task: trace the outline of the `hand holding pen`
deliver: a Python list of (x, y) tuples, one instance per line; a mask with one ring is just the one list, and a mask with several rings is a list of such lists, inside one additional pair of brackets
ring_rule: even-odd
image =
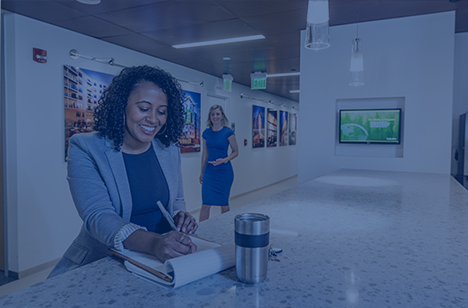
[(139, 229), (130, 234), (123, 242), (125, 248), (131, 250), (145, 253), (153, 255), (163, 262), (169, 259), (178, 257), (196, 252), (197, 248), (188, 234), (180, 233), (177, 231), (172, 231), (165, 234), (160, 234)]
[(174, 222), (176, 226), (176, 231), (192, 234), (198, 229), (198, 225), (195, 218), (188, 213), (183, 211), (179, 211), (174, 217)]
[(154, 234), (158, 236), (158, 240), (154, 242), (154, 246), (152, 246), (152, 254), (154, 255), (163, 262), (169, 259), (193, 253), (197, 251), (197, 246), (194, 244), (189, 236), (185, 234), (182, 234), (176, 231), (172, 231), (163, 235)]
[(189, 253), (192, 253), (196, 251), (197, 247), (196, 245), (192, 243), (190, 236), (189, 236), (184, 233), (192, 234), (198, 229), (198, 225), (195, 219), (191, 215), (183, 211), (179, 211), (174, 218), (175, 230), (182, 233), (178, 241), (183, 245), (187, 246), (189, 249)]
[(195, 219), (188, 213), (184, 211), (180, 211), (175, 215), (174, 220), (172, 217), (167, 211), (159, 200), (157, 204), (161, 212), (168, 222), (173, 230), (179, 232), (184, 232), (192, 234), (198, 229), (198, 225)]
[(195, 244), (193, 244), (190, 237), (180, 233), (181, 232), (193, 234), (198, 229), (198, 225), (195, 219), (188, 213), (180, 210), (175, 216), (175, 222), (174, 220), (164, 207), (160, 201), (156, 203), (173, 230), (170, 232), (162, 236), (162, 240), (158, 241), (155, 254), (158, 258), (164, 261), (168, 259), (195, 252), (197, 248)]

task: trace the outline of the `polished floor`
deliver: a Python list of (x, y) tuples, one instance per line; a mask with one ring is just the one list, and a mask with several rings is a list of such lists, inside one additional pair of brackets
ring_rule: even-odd
[[(231, 209), (235, 209), (258, 200), (288, 189), (297, 185), (297, 177), (292, 177), (277, 183), (234, 197), (230, 201), (230, 205)], [(0, 297), (9, 294), (40, 282), (46, 279), (53, 267), (51, 267), (32, 275), (28, 276), (18, 280), (15, 280), (4, 285), (0, 285)], [(220, 208), (211, 208), (210, 218), (221, 215)], [(199, 214), (199, 210), (195, 210), (190, 213), (198, 220)], [(4, 272), (0, 272), (1, 276)]]

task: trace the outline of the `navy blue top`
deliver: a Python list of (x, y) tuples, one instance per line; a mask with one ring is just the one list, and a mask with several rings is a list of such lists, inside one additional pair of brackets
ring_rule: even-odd
[(159, 233), (165, 233), (170, 231), (170, 227), (166, 220), (162, 218), (162, 214), (157, 205), (158, 200), (167, 208), (169, 200), (169, 191), (167, 183), (156, 155), (151, 144), (149, 149), (145, 152), (140, 154), (131, 154), (123, 153), (123, 156), (128, 178), (132, 200), (132, 210), (130, 222), (146, 227), (148, 231)]

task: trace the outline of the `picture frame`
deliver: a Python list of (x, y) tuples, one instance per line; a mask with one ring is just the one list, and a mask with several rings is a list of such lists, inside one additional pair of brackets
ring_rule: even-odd
[(267, 147), (275, 147), (277, 146), (278, 134), (278, 110), (276, 109), (268, 108), (267, 113)]
[(102, 94), (108, 87), (112, 81), (114, 75), (67, 65), (63, 65), (64, 111), (64, 132), (65, 130), (64, 157), (66, 162), (68, 151), (68, 140), (75, 134), (82, 133), (86, 133), (94, 131), (94, 108), (97, 106)]
[(286, 111), (280, 110), (280, 124), (279, 128), (280, 132), (279, 133), (279, 140), (280, 146), (287, 146), (288, 144), (288, 112)]
[(264, 107), (253, 105), (252, 114), (252, 147), (255, 148), (264, 147), (265, 145), (265, 107)]
[(290, 112), (289, 115), (289, 128), (288, 137), (289, 145), (296, 145), (297, 141), (297, 115), (293, 113)]
[(184, 153), (201, 152), (201, 93), (184, 90), (183, 106), (184, 110), (184, 126), (181, 138), (179, 138), (180, 148), (180, 153)]

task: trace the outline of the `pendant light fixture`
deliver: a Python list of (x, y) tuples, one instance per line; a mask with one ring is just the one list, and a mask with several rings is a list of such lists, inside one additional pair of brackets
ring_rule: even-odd
[(351, 60), (350, 67), (350, 75), (349, 86), (360, 86), (364, 85), (364, 67), (363, 60), (362, 45), (362, 41), (359, 37), (358, 31), (359, 29), (359, 23), (357, 23), (357, 33), (356, 38), (352, 40)]
[(329, 5), (327, 0), (309, 0), (308, 6), (307, 21), (305, 44), (305, 48), (313, 50), (320, 50), (328, 48), (330, 46), (329, 39)]

